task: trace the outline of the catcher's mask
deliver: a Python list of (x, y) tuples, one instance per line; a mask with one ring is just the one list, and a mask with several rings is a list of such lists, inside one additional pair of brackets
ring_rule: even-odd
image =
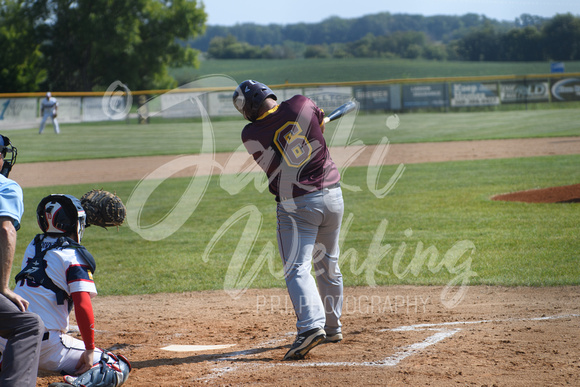
[(86, 221), (86, 214), (80, 202), (76, 197), (70, 195), (54, 194), (46, 197), (41, 200), (37, 208), (37, 218), (38, 224), (43, 233), (53, 236), (68, 236), (80, 244), (84, 232)]
[(254, 122), (258, 117), (258, 112), (262, 104), (266, 98), (271, 98), (277, 101), (277, 98), (273, 91), (265, 84), (252, 80), (246, 80), (239, 85), (234, 92), (233, 97), (233, 103), (237, 110), (248, 120)]
[(12, 145), (9, 140), (7, 136), (0, 135), (0, 149), (1, 155), (4, 161), (0, 174), (4, 175), (7, 179), (12, 167), (16, 163), (17, 152), (17, 148)]

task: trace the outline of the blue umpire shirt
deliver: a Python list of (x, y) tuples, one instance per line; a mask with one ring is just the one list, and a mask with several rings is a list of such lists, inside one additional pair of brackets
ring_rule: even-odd
[(0, 174), (0, 216), (6, 216), (12, 218), (14, 226), (17, 230), (19, 229), (22, 216), (24, 211), (23, 194), (21, 187), (16, 182)]

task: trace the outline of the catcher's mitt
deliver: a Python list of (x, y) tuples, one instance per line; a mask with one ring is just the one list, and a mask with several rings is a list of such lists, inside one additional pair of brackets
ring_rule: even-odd
[(107, 191), (94, 189), (84, 194), (81, 198), (81, 204), (86, 213), (87, 219), (86, 221), (87, 225), (95, 225), (104, 228), (114, 226), (119, 226), (124, 222), (126, 215), (126, 209), (120, 198), (116, 195)]

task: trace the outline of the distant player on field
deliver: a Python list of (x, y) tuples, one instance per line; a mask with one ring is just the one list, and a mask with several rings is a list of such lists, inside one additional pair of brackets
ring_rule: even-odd
[(46, 122), (48, 118), (51, 118), (54, 128), (55, 133), (58, 134), (60, 133), (59, 126), (57, 119), (58, 103), (56, 98), (52, 96), (50, 92), (47, 91), (46, 98), (42, 99), (40, 105), (41, 107), (40, 112), (42, 117), (40, 125), (39, 134), (42, 134)]
[[(283, 261), (286, 284), (297, 318), (297, 337), (283, 360), (302, 359), (312, 348), (324, 341), (337, 342), (342, 341), (341, 318), (343, 298), (343, 283), (338, 264), (339, 258), (339, 236), (344, 208), (339, 172), (329, 153), (324, 137), (324, 112), (309, 98), (299, 94), (277, 105), (277, 97), (269, 87), (259, 82), (248, 80), (240, 84), (233, 94), (233, 103), (237, 109), (250, 123), (244, 127), (241, 138), (246, 148), (267, 175), (270, 191), (277, 199), (277, 232), (279, 251)], [(310, 272), (313, 264), (315, 269), (316, 281)]]

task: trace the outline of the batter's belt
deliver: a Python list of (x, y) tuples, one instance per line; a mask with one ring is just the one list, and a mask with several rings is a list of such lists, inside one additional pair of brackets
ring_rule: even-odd
[[(333, 189), (341, 187), (340, 182), (338, 182), (327, 186), (323, 187), (320, 189), (315, 191), (309, 192), (304, 195), (307, 195), (316, 192), (326, 189)], [(279, 197), (279, 201), (283, 201), (287, 200), (294, 199), (294, 197)]]

